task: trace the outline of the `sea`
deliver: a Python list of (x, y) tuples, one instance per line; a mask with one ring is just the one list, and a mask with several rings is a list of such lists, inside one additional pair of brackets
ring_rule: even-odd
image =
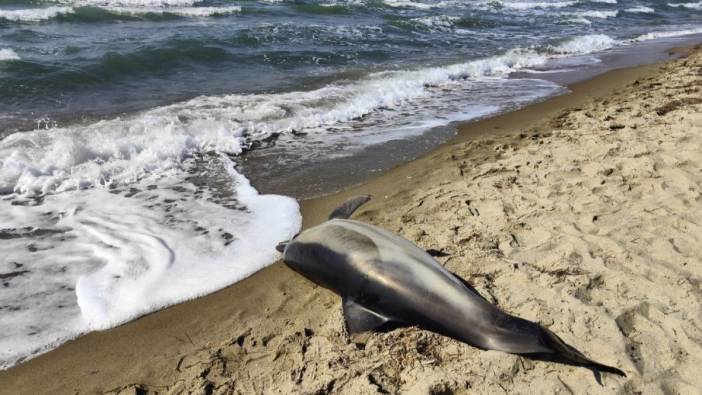
[(293, 236), (302, 226), (297, 199), (315, 196), (425, 152), (454, 134), (456, 124), (508, 111), (569, 91), (553, 74), (584, 75), (612, 59), (628, 59), (656, 42), (671, 46), (702, 33), (702, 2), (683, 0), (267, 0), (0, 0), (0, 369), (6, 369), (90, 331), (111, 328), (167, 306), (216, 291), (246, 277), (279, 259), (274, 245)]

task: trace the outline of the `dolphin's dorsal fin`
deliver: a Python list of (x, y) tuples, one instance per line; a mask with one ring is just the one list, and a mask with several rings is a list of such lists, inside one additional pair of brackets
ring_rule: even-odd
[(374, 330), (382, 326), (390, 321), (390, 319), (374, 312), (350, 300), (344, 300), (343, 305), (343, 311), (346, 323), (348, 333), (352, 334)]
[(350, 217), (359, 207), (367, 202), (371, 199), (371, 195), (360, 195), (362, 196), (357, 196), (348, 200), (336, 208), (332, 212), (329, 216), (329, 219), (346, 219)]

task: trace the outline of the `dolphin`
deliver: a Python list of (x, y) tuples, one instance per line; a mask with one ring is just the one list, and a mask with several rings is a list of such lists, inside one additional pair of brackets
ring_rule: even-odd
[(328, 221), (303, 231), (287, 242), (280, 243), (277, 248), (282, 253), (285, 264), (310, 280), (341, 296), (347, 331), (351, 334), (390, 327), (415, 326), (447, 336), (482, 349), (495, 350), (592, 368), (596, 370), (626, 376), (623, 371), (591, 360), (552, 332), (536, 323), (507, 314), (486, 300), (466, 282), (446, 269), (428, 253), (402, 237), (370, 224), (348, 219), (358, 207), (370, 200), (370, 196), (358, 196), (347, 201), (332, 212)]

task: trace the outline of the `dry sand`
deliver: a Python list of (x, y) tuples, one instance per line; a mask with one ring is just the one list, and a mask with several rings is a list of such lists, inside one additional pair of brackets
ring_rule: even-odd
[(113, 330), (90, 334), (0, 375), (1, 392), (243, 393), (416, 393), (447, 394), (472, 393), (702, 393), (702, 177), (702, 52), (698, 48), (688, 58), (657, 66), (616, 71), (572, 88), (576, 93), (494, 119), (467, 125), (457, 139), (432, 153), (342, 194), (302, 203), (307, 227), (320, 221), (328, 211), (351, 194), (370, 192), (376, 197), (354, 217), (393, 230), (421, 246), (450, 253), (440, 261), (474, 285), (487, 298), (508, 312), (541, 323), (591, 358), (627, 371), (627, 379), (604, 374), (600, 385), (588, 369), (540, 361), (493, 351), (484, 351), (413, 327), (349, 338), (345, 332), (338, 297), (277, 264), (221, 292), (158, 312)]

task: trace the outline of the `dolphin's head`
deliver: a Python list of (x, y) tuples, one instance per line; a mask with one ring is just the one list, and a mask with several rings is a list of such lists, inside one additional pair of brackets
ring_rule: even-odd
[(326, 246), (315, 242), (309, 242), (298, 240), (293, 240), (278, 245), (283, 248), (283, 261), (287, 266), (315, 283), (327, 288), (338, 291), (340, 286), (339, 279), (346, 277), (341, 274), (348, 265), (343, 263), (347, 260), (347, 257), (337, 253)]
[(283, 262), (293, 270), (322, 286), (333, 290), (340, 294), (345, 294), (356, 284), (351, 280), (356, 277), (356, 260), (377, 257), (377, 247), (369, 237), (355, 230), (346, 228), (346, 220), (334, 219), (305, 230), (287, 242), (280, 243), (277, 248), (283, 251)]

